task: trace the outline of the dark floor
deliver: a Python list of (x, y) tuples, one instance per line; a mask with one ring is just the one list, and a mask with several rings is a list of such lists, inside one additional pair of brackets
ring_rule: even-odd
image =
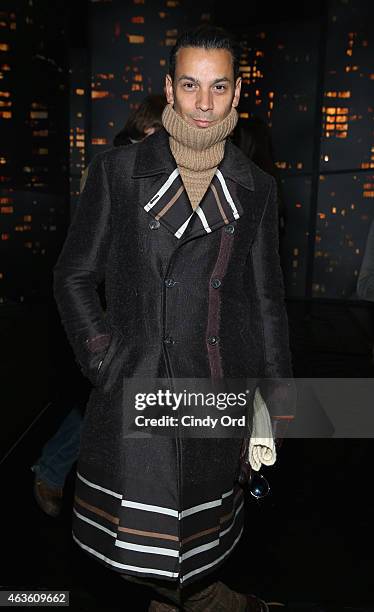
[[(262, 503), (247, 498), (246, 530), (241, 542), (220, 573), (226, 582), (235, 589), (294, 603), (296, 611), (304, 609), (302, 602), (318, 602), (325, 605), (314, 610), (374, 610), (373, 536), (372, 519), (374, 507), (371, 495), (373, 462), (370, 453), (374, 447), (372, 440), (318, 439), (287, 439), (274, 466), (264, 471), (272, 487), (272, 494)], [(46, 517), (37, 507), (32, 496), (33, 473), (29, 470), (44, 442), (55, 430), (68, 410), (72, 393), (86, 393), (74, 365), (71, 369), (64, 367), (64, 384), (61, 383), (59, 364), (73, 358), (61, 335), (55, 327), (55, 314), (45, 307), (27, 305), (2, 308), (0, 312), (0, 334), (2, 406), (0, 472), (2, 485), (1, 522), (2, 527), (0, 589), (64, 589), (70, 591), (70, 609), (77, 611), (142, 611), (147, 609), (148, 594), (121, 580), (116, 573), (93, 561), (73, 543), (70, 533), (74, 472), (68, 478), (62, 518), (56, 520)], [(373, 377), (374, 370), (371, 360), (374, 315), (370, 304), (315, 303), (312, 307), (302, 302), (290, 302), (288, 306), (295, 377)]]

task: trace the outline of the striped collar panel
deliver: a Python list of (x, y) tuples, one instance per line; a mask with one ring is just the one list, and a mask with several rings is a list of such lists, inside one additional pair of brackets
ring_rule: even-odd
[(178, 168), (175, 168), (158, 190), (144, 206), (144, 210), (168, 229), (178, 239), (186, 236), (191, 237), (208, 233), (235, 221), (244, 213), (239, 201), (231, 195), (226, 180), (218, 168), (203, 198), (197, 208), (193, 210), (185, 188)]

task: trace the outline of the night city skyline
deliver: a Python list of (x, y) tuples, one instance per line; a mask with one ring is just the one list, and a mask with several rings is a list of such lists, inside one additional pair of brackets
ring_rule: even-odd
[[(137, 0), (125, 4), (118, 1), (91, 0), (88, 49), (66, 49), (65, 23), (49, 12), (44, 15), (41, 1), (19, 2), (19, 10), (2, 10), (0, 17), (0, 124), (2, 131), (0, 158), (0, 220), (1, 228), (0, 303), (10, 300), (23, 301), (30, 293), (36, 297), (43, 282), (29, 280), (41, 269), (48, 270), (61, 247), (70, 216), (78, 202), (80, 175), (96, 153), (112, 146), (113, 137), (122, 128), (129, 113), (149, 93), (162, 93), (170, 48), (182, 30), (189, 26), (214, 20), (214, 2), (205, 2), (187, 13), (185, 3), (177, 0)], [(250, 121), (254, 116), (264, 119), (270, 128), (281, 195), (286, 211), (286, 226), (280, 243), (287, 297), (355, 298), (355, 286), (370, 223), (374, 216), (373, 200), (374, 194), (374, 154), (372, 93), (374, 76), (370, 62), (371, 46), (370, 20), (373, 10), (369, 2), (346, 2), (330, 0), (325, 32), (319, 20), (311, 20), (299, 28), (292, 23), (254, 25), (236, 33), (241, 49), (240, 68), (243, 84), (239, 112), (242, 119)], [(14, 73), (20, 66), (30, 74), (25, 84), (15, 78)], [(21, 148), (13, 133), (23, 134)], [(29, 47), (20, 44), (20, 36), (26, 37)], [(64, 41), (60, 50), (55, 41)], [(56, 36), (51, 46), (51, 32)]]

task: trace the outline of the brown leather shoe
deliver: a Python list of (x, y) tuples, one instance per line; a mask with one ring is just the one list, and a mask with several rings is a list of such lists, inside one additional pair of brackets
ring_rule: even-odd
[(59, 516), (61, 512), (62, 505), (63, 489), (61, 488), (52, 488), (39, 478), (35, 476), (33, 489), (34, 497), (40, 508), (49, 516), (55, 518)]

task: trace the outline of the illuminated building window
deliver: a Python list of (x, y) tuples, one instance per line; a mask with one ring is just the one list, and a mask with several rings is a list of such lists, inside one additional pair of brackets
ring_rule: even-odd
[(298, 170), (299, 169), (302, 169), (303, 167), (303, 163), (301, 162), (297, 162), (296, 166)]
[(2, 97), (9, 98), (11, 95), (11, 93), (7, 91), (0, 91), (0, 97)]
[(161, 66), (165, 66), (166, 64), (166, 60), (164, 59), (160, 59), (160, 62), (159, 62)]
[(12, 117), (12, 112), (10, 111), (0, 111), (0, 117), (4, 119), (11, 119)]
[(9, 51), (10, 48), (8, 44), (6, 43), (0, 43), (0, 51)]
[(145, 0), (133, 0), (134, 4), (141, 5), (139, 4), (144, 4)]
[(144, 17), (142, 16), (134, 16), (131, 18), (131, 22), (134, 23), (143, 24), (144, 22)]
[(179, 6), (179, 0), (167, 0), (166, 2), (166, 6), (169, 8), (174, 8), (178, 6)]
[(104, 91), (92, 90), (91, 94), (91, 98), (96, 99), (101, 99), (110, 97), (110, 92), (108, 91)]
[(76, 94), (80, 96), (83, 96), (85, 92), (86, 91), (82, 88), (76, 88), (75, 91)]
[(0, 69), (4, 71), (9, 71), (11, 70), (11, 66), (8, 64), (2, 64), (1, 66), (0, 64)]
[(324, 156), (324, 161), (327, 162), (329, 161), (329, 156), (327, 155)]
[(132, 44), (143, 44), (145, 40), (145, 37), (142, 35), (140, 35), (126, 34), (129, 43)]
[(78, 118), (82, 118), (83, 116), (82, 112), (78, 112), (77, 114), (76, 112), (76, 117)]
[(249, 113), (247, 112), (243, 112), (239, 113), (240, 118), (243, 118), (248, 119), (249, 117)]
[(44, 119), (48, 118), (48, 111), (30, 111), (30, 118), (33, 119)]
[(163, 19), (166, 17), (166, 13), (164, 12), (159, 12), (159, 16), (162, 20)]
[(133, 83), (131, 87), (131, 91), (143, 91), (143, 86), (141, 84)]
[(96, 137), (98, 138), (92, 138), (91, 142), (93, 146), (94, 145), (104, 145), (108, 144), (108, 142), (106, 138), (102, 138)]
[(299, 209), (302, 208), (302, 204), (301, 203), (297, 203), (296, 202), (295, 207)]
[(27, 222), (31, 222), (32, 220), (32, 215), (24, 215), (24, 221)]
[(337, 114), (336, 113), (336, 108), (332, 107), (328, 107), (327, 109), (326, 107), (326, 114), (331, 115)]
[(2, 233), (1, 235), (1, 239), (4, 241), (9, 239), (9, 234), (6, 233)]
[(0, 157), (0, 164), (3, 165), (7, 163), (6, 160), (6, 158), (4, 157)]
[(363, 197), (366, 198), (374, 198), (374, 190), (366, 190), (368, 191), (363, 191)]
[(48, 137), (48, 130), (34, 130), (32, 133), (34, 137)]
[(140, 74), (136, 74), (134, 77), (134, 81), (138, 82), (142, 82), (143, 80), (143, 76)]
[(14, 210), (13, 206), (2, 206), (0, 209), (0, 213), (3, 214), (11, 214), (15, 211)]
[(347, 132), (345, 131), (343, 132), (338, 132), (336, 135), (337, 138), (346, 138), (347, 136)]
[(293, 253), (296, 257), (299, 253), (299, 249), (298, 248), (294, 248), (293, 251)]
[(318, 214), (318, 215), (320, 219), (324, 219), (326, 218), (326, 214), (321, 212), (319, 213)]
[(331, 212), (332, 214), (336, 214), (337, 210), (336, 207), (332, 207)]

